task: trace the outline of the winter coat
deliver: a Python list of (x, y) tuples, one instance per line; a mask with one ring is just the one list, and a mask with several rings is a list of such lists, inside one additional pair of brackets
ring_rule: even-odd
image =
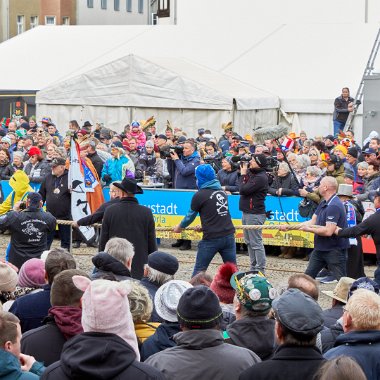
[[(105, 162), (101, 173), (101, 177), (104, 182), (108, 185), (113, 182), (116, 181), (120, 181), (124, 178), (125, 174), (125, 172), (123, 172), (123, 166), (129, 163), (130, 159), (124, 155), (122, 155), (118, 158), (113, 157)], [(110, 178), (109, 180), (107, 177), (104, 176), (109, 176)]]
[(115, 277), (116, 281), (122, 281), (131, 279), (131, 274), (127, 267), (117, 259), (105, 252), (100, 252), (92, 258), (92, 262), (95, 266), (95, 270), (91, 277), (92, 280), (103, 278), (103, 276), (109, 274)]
[(131, 132), (126, 134), (127, 139), (135, 138), (137, 141), (138, 148), (139, 147), (144, 147), (146, 142), (146, 136), (144, 132), (140, 130), (137, 132), (133, 132), (131, 129)]
[(334, 177), (337, 180), (338, 184), (344, 184), (344, 175), (345, 173), (344, 166), (343, 164), (337, 169), (335, 169), (331, 172), (327, 171), (326, 174), (328, 176)]
[(174, 161), (175, 166), (173, 186), (176, 189), (196, 189), (197, 187), (196, 185), (195, 168), (200, 165), (200, 158), (198, 152), (195, 151), (192, 155), (186, 157), (182, 156), (181, 158)]
[(268, 193), (272, 195), (277, 195), (276, 193), (278, 189), (282, 188), (282, 196), (294, 196), (299, 195), (298, 190), (299, 190), (299, 186), (294, 177), (292, 173), (288, 173), (287, 175), (283, 177), (275, 176), (273, 181), (270, 187), (269, 188)]
[(320, 336), (321, 345), (322, 349), (322, 353), (324, 353), (333, 348), (336, 340), (338, 336), (344, 333), (343, 328), (341, 324), (341, 320), (338, 320), (336, 323), (329, 328), (325, 327), (323, 329), (319, 334)]
[(35, 165), (32, 173), (33, 165), (29, 162), (27, 163), (24, 168), (24, 172), (29, 176), (30, 182), (38, 183), (42, 183), (42, 182), (49, 173), (51, 173), (51, 168), (49, 163), (45, 160), (40, 160), (42, 161), (38, 161)]
[(324, 355), (324, 357), (329, 360), (342, 355), (348, 356), (354, 359), (362, 368), (368, 380), (380, 379), (380, 331), (376, 330), (370, 330), (368, 331), (352, 331), (341, 335), (337, 337), (334, 348), (328, 351)]
[(224, 189), (225, 191), (234, 192), (238, 192), (239, 190), (239, 178), (240, 174), (239, 174), (238, 170), (226, 171), (222, 169), (218, 172), (217, 177), (221, 185)]
[(164, 376), (154, 369), (145, 364), (135, 360), (136, 356), (131, 346), (118, 336), (113, 334), (91, 332), (87, 332), (76, 336), (69, 340), (64, 346), (61, 357), (61, 360), (49, 366), (45, 371), (41, 379), (44, 380), (69, 380), (73, 379), (110, 380), (114, 379), (159, 380), (165, 380)]
[[(69, 189), (68, 182), (68, 172), (66, 169), (62, 176), (58, 177), (50, 173), (44, 180), (41, 184), (39, 191), (43, 199), (46, 203), (46, 210), (50, 212), (52, 215), (58, 219), (68, 220), (71, 219), (71, 193)], [(59, 191), (58, 193), (53, 190), (58, 189)]]
[(249, 169), (247, 174), (240, 177), (239, 182), (240, 199), (239, 202), (239, 210), (245, 213), (254, 214), (265, 214), (265, 206), (264, 202), (267, 195), (268, 189), (268, 177), (266, 171), (263, 169)]
[(144, 341), (140, 350), (141, 354), (141, 360), (144, 361), (149, 357), (167, 348), (174, 347), (176, 344), (172, 338), (173, 336), (181, 331), (178, 323), (164, 322), (157, 328), (154, 334)]
[(31, 294), (28, 294), (17, 299), (15, 301), (12, 305), (9, 311), (15, 315), (20, 319), (21, 330), (23, 333), (32, 329), (42, 326), (43, 320), (48, 314), (49, 309), (51, 308), (50, 297), (50, 292), (51, 286), (47, 284), (42, 287), (43, 291)]
[(274, 327), (275, 321), (265, 316), (259, 316), (255, 317), (247, 317), (237, 320), (227, 327), (227, 329), (224, 335), (226, 342), (240, 347), (244, 347), (254, 352), (263, 360), (265, 360), (272, 356), (274, 350), (275, 344)]
[(274, 380), (292, 380), (296, 379), (309, 380), (313, 380), (315, 375), (319, 368), (325, 361), (322, 355), (316, 347), (288, 346), (283, 345), (277, 349), (272, 359), (267, 360), (252, 367), (241, 374), (238, 380), (265, 380), (269, 379)]
[(144, 342), (155, 333), (157, 329), (160, 325), (160, 323), (154, 322), (138, 322), (134, 324), (136, 336), (140, 345)]
[(34, 210), (26, 209), (22, 211), (10, 211), (0, 219), (0, 229), (9, 229), (11, 232), (11, 243), (9, 251), (9, 261), (14, 265), (20, 269), (23, 263), (32, 258), (39, 258), (43, 251), (47, 249), (47, 236), (55, 230), (56, 224), (56, 220), (52, 214), (41, 209)]
[(100, 179), (104, 163), (96, 151), (93, 153), (89, 153), (87, 156), (91, 161), (98, 175), (99, 180)]
[(365, 186), (364, 192), (361, 194), (359, 194), (355, 197), (360, 201), (364, 201), (368, 199), (369, 199), (370, 190), (371, 191), (375, 190), (379, 187), (380, 183), (380, 173), (378, 172), (376, 172), (376, 173), (369, 177)]
[(0, 180), (9, 180), (11, 176), (12, 176), (15, 171), (12, 165), (8, 163), (8, 164), (0, 166)]
[[(40, 327), (28, 331), (22, 335), (21, 344), (21, 352), (28, 355), (34, 356), (37, 361), (43, 362), (46, 367), (60, 359), (61, 353), (66, 340), (52, 317), (45, 318), (46, 324)], [(49, 341), (49, 345), (45, 343)]]
[(140, 205), (135, 197), (127, 197), (121, 199), (119, 203), (113, 205), (107, 208), (104, 214), (99, 245), (99, 251), (103, 251), (108, 240), (113, 237), (125, 238), (133, 244), (135, 249), (135, 255), (132, 262), (132, 277), (140, 280), (143, 275), (144, 266), (147, 262), (148, 255), (157, 250), (157, 246), (155, 232), (155, 225), (153, 215), (149, 208)]
[(4, 350), (0, 348), (0, 380), (38, 380), (42, 374), (44, 372), (45, 368), (43, 364), (36, 361), (32, 366), (30, 370), (26, 372), (21, 370), (21, 365), (17, 357), (11, 353)]
[(343, 308), (344, 304), (339, 303), (329, 309), (323, 311), (324, 325), (326, 327), (330, 328), (334, 325), (335, 325), (338, 319), (342, 317), (343, 313)]
[(109, 201), (102, 204), (94, 213), (80, 219), (77, 222), (79, 226), (86, 226), (97, 223), (101, 223), (104, 215), (105, 210), (110, 206), (112, 205), (120, 202), (120, 198), (114, 198)]
[(173, 338), (178, 346), (174, 346), (151, 356), (144, 362), (151, 365), (163, 373), (167, 379), (176, 380), (212, 379), (225, 380), (237, 380), (241, 372), (261, 361), (257, 355), (249, 350), (239, 347), (225, 344), (221, 332), (214, 329), (205, 329), (201, 330), (191, 330), (178, 333)]

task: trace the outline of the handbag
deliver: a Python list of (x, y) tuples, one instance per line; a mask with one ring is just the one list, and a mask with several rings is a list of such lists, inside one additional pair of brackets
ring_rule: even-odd
[(307, 198), (303, 198), (305, 199), (302, 199), (298, 206), (298, 210), (300, 215), (305, 218), (311, 218), (313, 215), (318, 205), (317, 203)]

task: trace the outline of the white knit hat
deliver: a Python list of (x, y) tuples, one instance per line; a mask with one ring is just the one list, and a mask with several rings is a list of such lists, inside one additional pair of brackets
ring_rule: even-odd
[(0, 262), (0, 292), (9, 292), (14, 291), (18, 282), (18, 276), (16, 271), (10, 266), (4, 263)]
[(82, 324), (84, 332), (93, 332), (112, 333), (124, 339), (134, 350), (136, 354), (136, 360), (140, 359), (139, 350), (132, 317), (130, 310), (129, 301), (127, 296), (131, 290), (131, 286), (129, 281), (116, 282), (102, 279), (93, 281), (83, 276), (73, 276), (73, 282), (77, 288), (83, 291), (82, 302)]

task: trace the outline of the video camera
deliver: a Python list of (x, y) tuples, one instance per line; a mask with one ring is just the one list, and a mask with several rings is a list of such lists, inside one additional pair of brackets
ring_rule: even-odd
[[(254, 154), (246, 154), (242, 155), (234, 156), (231, 159), (232, 162), (238, 165), (242, 166), (245, 162), (249, 163), (251, 161)], [(267, 160), (267, 164), (265, 168), (264, 169), (268, 172), (272, 172), (277, 170), (279, 162), (276, 158), (271, 156), (267, 156), (266, 159)]]
[(160, 157), (163, 159), (171, 159), (171, 153), (174, 152), (179, 156), (183, 154), (183, 150), (184, 150), (183, 146), (179, 145), (175, 145), (177, 146), (170, 146), (164, 150), (161, 150), (160, 153)]

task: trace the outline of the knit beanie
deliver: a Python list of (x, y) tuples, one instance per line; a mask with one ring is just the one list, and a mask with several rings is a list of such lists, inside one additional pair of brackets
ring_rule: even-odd
[(195, 170), (195, 175), (197, 179), (197, 184), (198, 188), (201, 188), (203, 184), (210, 181), (215, 179), (216, 175), (214, 170), (210, 164), (204, 164), (197, 166)]
[(128, 295), (131, 291), (131, 286), (128, 281), (116, 282), (102, 279), (93, 281), (83, 276), (73, 276), (73, 281), (76, 287), (84, 292), (82, 299), (82, 324), (84, 332), (94, 332), (111, 333), (117, 335), (126, 341), (132, 347), (136, 354), (136, 360), (140, 359), (139, 350), (132, 317), (129, 304)]
[(10, 266), (5, 263), (0, 262), (0, 292), (10, 292), (15, 290), (18, 280), (18, 276), (16, 271)]
[(32, 156), (35, 155), (41, 156), (41, 151), (38, 147), (34, 146), (33, 146), (29, 149), (28, 154), (30, 158)]
[(340, 144), (338, 145), (334, 148), (334, 151), (337, 151), (338, 150), (342, 152), (344, 156), (345, 155), (346, 155), (348, 151), (347, 147), (343, 145)]
[(45, 277), (45, 264), (43, 260), (37, 258), (33, 258), (26, 261), (21, 267), (19, 273), (18, 283), (20, 287), (26, 287), (39, 288), (46, 284)]
[(184, 326), (190, 329), (206, 329), (213, 328), (219, 324), (223, 313), (218, 298), (214, 292), (206, 286), (200, 285), (186, 290), (180, 299), (177, 308), (177, 312), (178, 320), (181, 326)]
[(231, 276), (238, 271), (237, 266), (233, 263), (228, 262), (221, 265), (218, 269), (210, 286), (210, 287), (218, 297), (221, 302), (227, 304), (232, 304), (235, 292), (230, 283)]

